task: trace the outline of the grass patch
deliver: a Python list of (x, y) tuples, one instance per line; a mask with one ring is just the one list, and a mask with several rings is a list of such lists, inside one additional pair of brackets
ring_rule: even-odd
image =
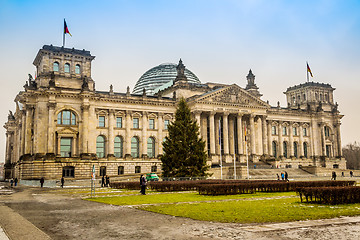
[(98, 202), (115, 205), (130, 205), (153, 204), (175, 203), (184, 202), (191, 202), (212, 201), (227, 200), (231, 199), (235, 200), (237, 199), (252, 198), (287, 196), (296, 196), (295, 192), (277, 193), (261, 193), (251, 194), (231, 195), (213, 196), (209, 196), (201, 195), (196, 192), (185, 192), (183, 193), (169, 193), (155, 194), (141, 195), (110, 197), (105, 197), (87, 198), (86, 200)]
[(143, 206), (138, 208), (141, 209), (158, 213), (190, 218), (198, 220), (224, 222), (251, 223), (290, 222), (288, 221), (309, 220), (331, 218), (343, 216), (352, 216), (360, 214), (360, 204), (328, 206), (313, 204), (305, 204), (300, 202), (298, 197), (292, 198), (275, 199), (242, 201), (221, 202), (205, 203), (183, 204), (176, 204), (157, 206)]

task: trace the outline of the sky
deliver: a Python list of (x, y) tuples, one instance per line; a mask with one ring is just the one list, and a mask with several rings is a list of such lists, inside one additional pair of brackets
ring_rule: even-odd
[[(263, 95), (262, 99), (275, 106), (278, 100), (284, 108), (287, 101), (283, 93), (289, 87), (306, 82), (306, 61), (308, 61), (314, 76), (311, 81), (331, 84), (335, 88), (334, 99), (339, 105), (340, 112), (344, 115), (341, 128), (343, 145), (360, 140), (360, 110), (358, 106), (360, 99), (360, 1), (356, 0), (229, 0), (141, 0), (67, 1), (40, 1), (0, 0), (0, 101), (0, 123), (6, 123), (9, 110), (15, 111), (14, 99), (17, 93), (22, 90), (30, 72), (34, 76), (35, 68), (32, 63), (38, 51), (44, 44), (62, 46), (63, 20), (65, 18), (72, 37), (67, 36), (65, 47), (88, 50), (96, 57), (92, 64), (92, 77), (96, 83), (96, 89), (107, 91), (112, 83), (115, 92), (126, 92), (127, 85), (132, 90), (140, 76), (151, 68), (163, 63), (177, 63), (181, 57), (187, 68), (197, 75), (202, 83), (213, 82), (246, 86), (246, 76), (251, 68), (256, 77), (255, 82)], [(5, 129), (0, 128), (0, 162), (5, 160)]]

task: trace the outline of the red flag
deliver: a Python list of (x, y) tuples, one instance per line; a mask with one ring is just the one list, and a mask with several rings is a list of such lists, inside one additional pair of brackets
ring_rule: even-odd
[(64, 20), (64, 34), (68, 33), (71, 37), (72, 36), (68, 29), (65, 19)]

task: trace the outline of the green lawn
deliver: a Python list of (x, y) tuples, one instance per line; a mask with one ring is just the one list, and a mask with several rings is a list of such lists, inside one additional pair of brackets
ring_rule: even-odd
[[(221, 222), (254, 223), (287, 222), (291, 221), (321, 219), (338, 217), (360, 215), (360, 204), (330, 206), (315, 204), (301, 203), (299, 198), (294, 192), (243, 194), (239, 195), (217, 196), (206, 196), (200, 195), (196, 192), (185, 192), (183, 193), (151, 193), (147, 195), (128, 195), (88, 198), (85, 200), (117, 205), (141, 205), (136, 208), (158, 213), (190, 218), (199, 220)], [(123, 191), (130, 194), (134, 194), (134, 191)], [(205, 202), (207, 201), (221, 201), (219, 202)], [(145, 205), (147, 204), (156, 204), (154, 205)]]
[(156, 194), (140, 195), (124, 196), (104, 197), (88, 198), (85, 200), (100, 202), (108, 204), (119, 205), (130, 205), (153, 204), (175, 203), (184, 202), (214, 201), (232, 199), (257, 198), (267, 197), (290, 196), (296, 196), (294, 192), (282, 193), (267, 193), (245, 194), (238, 195), (216, 196), (207, 196), (201, 195), (196, 192), (186, 192), (182, 193), (166, 193)]
[(343, 216), (347, 216), (360, 215), (360, 204), (347, 205), (329, 206), (309, 204), (301, 203), (298, 197), (293, 198), (273, 199), (262, 200), (244, 201), (219, 202), (209, 203), (180, 204), (176, 204), (156, 206), (143, 206), (139, 208), (149, 211), (176, 216), (186, 217), (199, 220), (223, 222), (252, 223), (285, 222), (303, 220), (307, 220), (331, 218)]

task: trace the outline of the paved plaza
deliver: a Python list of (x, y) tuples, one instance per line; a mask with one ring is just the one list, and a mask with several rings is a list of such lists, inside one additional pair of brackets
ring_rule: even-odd
[[(344, 217), (333, 219), (270, 224), (245, 224), (206, 222), (142, 211), (128, 206), (115, 206), (82, 200), (80, 195), (65, 194), (58, 188), (46, 188), (19, 186), (12, 192), (5, 188), (1, 188), (0, 201), (0, 240), (9, 239), (95, 239), (170, 239), (178, 240), (195, 239), (275, 239), (360, 239), (360, 217)], [(6, 183), (0, 183), (2, 186)]]

